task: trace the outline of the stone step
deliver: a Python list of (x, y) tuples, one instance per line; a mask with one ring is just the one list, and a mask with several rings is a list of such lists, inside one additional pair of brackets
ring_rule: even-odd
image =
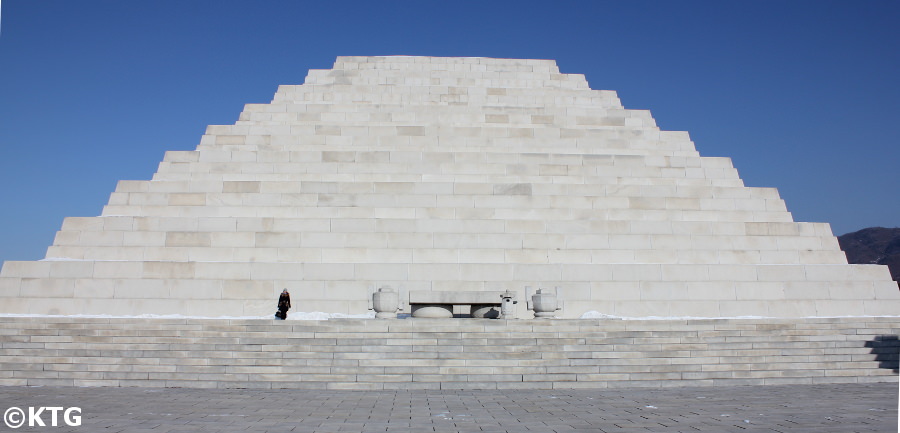
[[(385, 163), (325, 162), (258, 162), (253, 152), (246, 152), (242, 155), (228, 151), (220, 151), (218, 155), (221, 160), (215, 161), (212, 155), (210, 161), (190, 162), (162, 162), (159, 166), (159, 173), (173, 172), (179, 173), (218, 174), (248, 173), (271, 174), (337, 173), (350, 174), (390, 174), (395, 173), (428, 175), (422, 179), (460, 179), (455, 182), (467, 183), (465, 176), (479, 175), (477, 183), (517, 183), (526, 181), (499, 181), (494, 179), (530, 178), (532, 183), (551, 183), (552, 176), (561, 176), (571, 179), (581, 179), (580, 183), (604, 185), (607, 179), (639, 171), (639, 175), (651, 178), (671, 178), (674, 185), (678, 183), (675, 179), (689, 178), (706, 179), (738, 179), (736, 170), (732, 168), (713, 168), (647, 167), (636, 169), (626, 163), (618, 170), (600, 166), (593, 167), (580, 165), (544, 164), (453, 163), (430, 163), (419, 162)], [(250, 160), (241, 162), (242, 157)]]
[(253, 258), (260, 259), (273, 263), (291, 263), (295, 262), (316, 263), (348, 263), (352, 257), (354, 263), (383, 263), (388, 257), (399, 257), (410, 258), (410, 264), (436, 264), (454, 262), (560, 264), (577, 262), (603, 264), (632, 261), (672, 264), (711, 265), (790, 264), (847, 264), (843, 252), (827, 251), (807, 251), (800, 254), (780, 251), (752, 250), (721, 252), (713, 250), (610, 249), (596, 250), (572, 249), (567, 253), (557, 253), (546, 250), (502, 250), (490, 248), (461, 250), (422, 247), (386, 253), (381, 250), (362, 246), (357, 242), (347, 242), (346, 246), (333, 248), (265, 247), (256, 246), (251, 248), (217, 247), (200, 249), (193, 247), (162, 247), (82, 246), (50, 246), (46, 254), (48, 262), (57, 259), (67, 261), (104, 261), (119, 260), (144, 261), (247, 262)]
[(451, 148), (463, 152), (489, 151), (495, 153), (525, 154), (534, 153), (552, 153), (606, 156), (611, 155), (695, 158), (699, 156), (690, 139), (677, 137), (663, 140), (652, 137), (645, 139), (622, 139), (587, 136), (558, 129), (537, 129), (532, 132), (534, 138), (522, 138), (527, 130), (482, 129), (480, 133), (474, 130), (440, 135), (427, 135), (424, 129), (413, 134), (402, 135), (360, 136), (348, 128), (347, 135), (341, 135), (339, 127), (314, 134), (291, 134), (285, 131), (294, 127), (286, 125), (260, 126), (258, 132), (241, 136), (203, 136), (196, 151), (218, 150), (239, 151), (277, 151), (285, 147), (326, 146), (330, 147), (354, 148), (360, 151), (385, 150), (410, 152)]
[[(216, 218), (230, 217), (245, 218), (263, 217), (268, 218), (298, 218), (308, 214), (317, 218), (334, 209), (354, 208), (361, 202), (376, 201), (370, 196), (363, 196), (357, 201), (351, 202), (350, 196), (345, 195), (336, 199), (326, 194), (316, 199), (322, 201), (322, 206), (279, 205), (231, 206), (177, 205), (105, 205), (101, 217), (122, 216)], [(719, 211), (651, 209), (566, 209), (540, 208), (559, 219), (560, 212), (569, 220), (580, 211), (586, 220), (592, 216), (603, 221), (668, 221), (691, 222), (714, 221), (737, 222), (793, 222), (791, 214), (784, 209), (784, 203), (780, 200), (766, 200), (766, 210), (723, 210)], [(470, 211), (470, 207), (446, 206), (437, 206), (437, 198), (432, 195), (417, 198), (421, 205), (398, 205), (394, 207), (371, 206), (359, 212), (428, 212), (443, 210), (447, 212), (463, 212)], [(505, 200), (505, 204), (484, 199), (480, 207), (471, 209), (494, 211), (497, 218), (514, 219), (511, 215), (520, 215), (534, 209), (525, 201)], [(181, 197), (175, 200), (199, 201), (200, 198)], [(348, 212), (358, 212), (355, 208)]]
[(498, 187), (496, 194), (441, 193), (434, 190), (430, 193), (416, 193), (416, 187), (400, 184), (380, 187), (380, 191), (368, 193), (286, 192), (262, 193), (256, 192), (190, 193), (146, 192), (126, 193), (112, 192), (108, 206), (204, 206), (208, 207), (233, 206), (296, 206), (301, 207), (344, 206), (350, 205), (374, 208), (451, 208), (455, 209), (486, 208), (511, 209), (526, 207), (532, 209), (602, 209), (656, 211), (693, 211), (718, 212), (741, 211), (745, 212), (786, 211), (783, 201), (779, 199), (678, 197), (633, 197), (609, 194), (579, 197), (550, 194), (534, 194), (531, 184), (505, 184)]
[[(469, 175), (433, 175), (409, 173), (354, 173), (340, 174), (332, 172), (324, 173), (309, 172), (299, 173), (273, 173), (252, 175), (237, 173), (213, 173), (173, 172), (157, 172), (150, 182), (193, 182), (192, 187), (202, 191), (206, 185), (221, 184), (225, 182), (242, 182), (255, 181), (277, 187), (280, 182), (293, 183), (307, 181), (343, 182), (362, 181), (389, 182), (427, 182), (465, 184), (513, 184), (520, 183), (545, 184), (546, 179), (538, 180), (538, 177), (513, 175), (493, 176), (473, 174)], [(722, 178), (712, 179), (689, 178), (651, 177), (641, 182), (625, 180), (607, 176), (597, 176), (592, 183), (585, 183), (582, 176), (552, 176), (560, 185), (593, 185), (599, 188), (623, 189), (622, 194), (640, 195), (639, 189), (670, 188), (674, 187), (678, 189), (693, 188), (703, 189), (709, 187), (715, 188), (732, 189), (732, 194), (741, 194), (745, 196), (754, 196), (751, 192), (738, 193), (736, 188), (743, 187), (741, 179)], [(749, 188), (748, 192), (754, 189), (766, 190), (768, 188)]]
[[(320, 146), (302, 145), (252, 144), (257, 139), (261, 140), (272, 135), (230, 135), (228, 130), (216, 129), (220, 133), (204, 135), (210, 139), (229, 137), (253, 137), (249, 142), (241, 143), (200, 144), (195, 151), (166, 151), (164, 161), (170, 162), (195, 162), (205, 158), (212, 158), (225, 152), (237, 152), (238, 156), (247, 158), (246, 153), (254, 153), (257, 161), (282, 162), (286, 161), (327, 162), (447, 162), (470, 163), (485, 162), (515, 164), (525, 163), (557, 164), (578, 166), (582, 165), (611, 167), (628, 163), (635, 167), (635, 161), (643, 161), (647, 167), (724, 167), (733, 168), (729, 158), (690, 156), (675, 157), (656, 146), (652, 149), (618, 149), (607, 154), (598, 153), (598, 149), (590, 149), (594, 152), (564, 152), (565, 149), (553, 149), (543, 152), (527, 148), (508, 151), (462, 149), (449, 151), (438, 148), (426, 148), (407, 146), (387, 149), (378, 147), (366, 148), (359, 146), (333, 146), (324, 151)], [(614, 135), (612, 131), (604, 134)]]
[[(217, 129), (221, 134), (205, 134), (194, 151), (167, 151), (166, 155), (178, 156), (187, 161), (199, 161), (200, 153), (208, 151), (255, 152), (261, 160), (287, 161), (286, 156), (295, 161), (322, 161), (349, 152), (361, 161), (369, 159), (382, 160), (388, 155), (387, 160), (411, 159), (419, 155), (422, 161), (436, 160), (444, 162), (489, 161), (502, 161), (510, 163), (530, 161), (577, 164), (579, 157), (587, 162), (579, 165), (602, 165), (611, 166), (617, 158), (623, 161), (633, 157), (644, 157), (660, 167), (667, 157), (669, 165), (676, 166), (689, 165), (730, 165), (730, 159), (721, 157), (700, 157), (688, 137), (676, 136), (662, 140), (660, 134), (668, 131), (656, 133), (644, 132), (648, 147), (635, 149), (618, 147), (599, 147), (575, 148), (544, 145), (528, 142), (520, 143), (515, 147), (504, 146), (487, 149), (475, 146), (479, 141), (465, 142), (449, 151), (440, 146), (447, 137), (442, 137), (429, 145), (415, 144), (399, 140), (388, 147), (381, 145), (341, 144), (337, 142), (324, 151), (312, 136), (303, 139), (311, 142), (279, 142), (288, 138), (290, 134), (254, 134), (230, 135), (233, 131)], [(630, 137), (618, 137), (616, 130), (604, 131), (612, 141), (636, 139), (635, 133), (629, 133)], [(218, 141), (219, 137), (223, 137), (222, 143), (207, 143), (206, 141)], [(250, 137), (242, 141), (236, 137)], [(671, 145), (673, 149), (661, 148)]]
[[(600, 235), (574, 232), (536, 234), (500, 233), (437, 225), (438, 229), (428, 232), (397, 229), (337, 229), (330, 231), (272, 231), (264, 233), (249, 231), (222, 232), (207, 228), (197, 231), (58, 231), (51, 252), (79, 255), (61, 257), (83, 261), (87, 254), (102, 254), (108, 248), (122, 248), (123, 260), (141, 252), (148, 258), (167, 254), (180, 255), (189, 254), (193, 261), (220, 261), (203, 259), (199, 256), (217, 257), (255, 247), (261, 256), (281, 253), (326, 260), (342, 250), (363, 260), (374, 260), (394, 254), (405, 257), (410, 263), (465, 262), (468, 255), (480, 255), (476, 261), (503, 262), (553, 263), (555, 258), (567, 254), (577, 263), (617, 263), (607, 258), (625, 255), (648, 258), (655, 254), (660, 257), (655, 260), (636, 260), (640, 263), (690, 263), (693, 259), (703, 257), (701, 264), (806, 264), (826, 264), (847, 263), (843, 253), (832, 246), (832, 239), (812, 237), (777, 238), (769, 236), (747, 237), (732, 237), (733, 242), (716, 244), (720, 236), (656, 235), (639, 234), (625, 235)], [(415, 227), (415, 222), (410, 219), (408, 224)], [(567, 253), (559, 252), (558, 248), (565, 248)], [(345, 221), (335, 220), (335, 225)]]
[[(498, 263), (465, 262), (411, 263), (410, 257), (398, 257), (396, 262), (385, 261), (365, 263), (355, 260), (312, 263), (129, 261), (48, 260), (42, 261), (8, 261), (3, 264), (2, 276), (29, 279), (51, 278), (70, 279), (181, 279), (213, 280), (226, 274), (237, 280), (286, 280), (305, 274), (308, 281), (335, 279), (354, 283), (364, 287), (369, 281), (402, 280), (424, 282), (477, 281), (482, 278), (495, 282), (509, 282), (508, 286), (516, 287), (519, 281), (508, 274), (526, 271), (540, 281), (540, 275), (569, 284), (580, 282), (603, 284), (632, 281), (648, 285), (667, 284), (684, 289), (686, 283), (697, 283), (696, 291), (706, 287), (705, 282), (718, 283), (707, 290), (719, 290), (734, 299), (734, 283), (757, 284), (764, 286), (778, 282), (779, 289), (754, 293), (762, 299), (777, 299), (784, 282), (808, 282), (817, 284), (824, 290), (831, 283), (859, 282), (858, 289), (897, 288), (893, 281), (880, 281), (888, 271), (882, 267), (866, 265), (795, 264), (791, 265), (725, 264), (676, 264), (588, 263), (536, 264), (520, 262)], [(570, 291), (570, 299), (580, 298), (576, 284), (563, 288)], [(655, 298), (646, 294), (641, 299)]]
[[(386, 249), (394, 249), (398, 254), (411, 257), (419, 252), (450, 257), (472, 254), (488, 254), (490, 250), (505, 257), (558, 254), (550, 251), (565, 247), (574, 256), (608, 255), (606, 251), (631, 251), (635, 254), (647, 254), (649, 250), (660, 253), (662, 259), (648, 263), (668, 263), (682, 253), (685, 257), (695, 256), (699, 252), (707, 253), (708, 264), (777, 264), (798, 263), (805, 257), (841, 258), (844, 254), (833, 247), (831, 238), (816, 237), (733, 236), (726, 242), (716, 244), (723, 236), (644, 234), (591, 234), (570, 229), (561, 232), (539, 233), (493, 232), (447, 224), (417, 225), (415, 220), (393, 220), (401, 224), (405, 221), (411, 228), (405, 229), (384, 224), (370, 229), (363, 224), (358, 228), (336, 228), (330, 231), (274, 230), (263, 233), (252, 231), (215, 231), (215, 226), (203, 227), (197, 231), (150, 231), (140, 230), (118, 231), (62, 231), (57, 233), (53, 247), (90, 248), (117, 247), (138, 248), (153, 254), (163, 253), (169, 248), (210, 248), (208, 254), (240, 248), (261, 248), (260, 253), (272, 252), (264, 249), (291, 248), (297, 254), (313, 253), (312, 248), (324, 248), (322, 256), (328, 256), (334, 249), (359, 248), (358, 253), (379, 254)], [(331, 221), (335, 225), (353, 223), (353, 219)], [(417, 227), (435, 227), (429, 231), (413, 231)], [(767, 261), (764, 257), (780, 258)]]
[(575, 184), (553, 184), (526, 182), (511, 183), (501, 182), (470, 183), (438, 181), (401, 182), (329, 179), (324, 175), (325, 179), (275, 182), (259, 181), (201, 183), (194, 186), (193, 190), (177, 189), (190, 182), (166, 180), (120, 183), (113, 197), (116, 202), (123, 200), (138, 203), (170, 203), (169, 197), (175, 194), (205, 195), (208, 203), (234, 203), (240, 195), (259, 194), (261, 198), (279, 194), (288, 194), (292, 197), (316, 197), (320, 194), (366, 194), (378, 195), (389, 194), (418, 196), (425, 195), (447, 196), (460, 201), (473, 201), (498, 196), (545, 197), (573, 200), (590, 200), (600, 197), (620, 199), (609, 204), (624, 207), (660, 208), (723, 209), (738, 207), (735, 201), (750, 202), (769, 199), (774, 200), (779, 198), (772, 190), (722, 186), (639, 185)]
[[(466, 137), (481, 135), (492, 137), (511, 136), (524, 138), (547, 137), (555, 130), (557, 138), (580, 137), (613, 138), (658, 138), (662, 136), (650, 112), (646, 110), (611, 109), (595, 105), (566, 109), (562, 108), (550, 109), (540, 106), (545, 98), (533, 98), (527, 103), (515, 103), (492, 107), (449, 108), (444, 105), (428, 105), (409, 103), (381, 103), (360, 107), (331, 103), (280, 104), (276, 101), (269, 105), (247, 105), (232, 129), (216, 128), (211, 131), (222, 131), (230, 135), (287, 135), (286, 131), (306, 131), (308, 135), (322, 134), (333, 135), (334, 127), (346, 127), (345, 132), (361, 131), (370, 132), (380, 136), (410, 135), (405, 128), (416, 128), (424, 131), (437, 130)], [(509, 135), (497, 132), (509, 128)], [(331, 127), (324, 129), (322, 122), (328, 122)], [(233, 133), (242, 130), (247, 131), (242, 134)], [(373, 97), (383, 99), (379, 94)], [(289, 129), (286, 125), (297, 126)], [(440, 121), (440, 126), (433, 125)]]
[[(132, 216), (88, 217), (68, 217), (64, 219), (61, 231), (93, 232), (98, 231), (144, 231), (151, 232), (188, 231), (257, 232), (269, 230), (276, 232), (289, 232), (294, 231), (319, 233), (334, 230), (332, 221), (338, 220), (377, 218), (379, 222), (385, 220), (400, 221), (419, 218), (435, 221), (458, 218), (457, 214), (435, 212), (425, 209), (408, 212), (379, 213), (369, 210), (345, 210), (330, 209), (320, 215), (307, 215), (303, 218), (274, 219), (262, 217), (226, 217), (198, 220), (187, 217), (154, 217)], [(659, 236), (673, 235), (680, 242), (690, 241), (680, 236), (734, 236), (739, 237), (754, 236), (757, 241), (769, 236), (785, 236), (789, 238), (820, 238), (828, 248), (836, 247), (830, 225), (826, 223), (782, 222), (765, 223), (750, 222), (620, 221), (588, 220), (584, 221), (597, 236), (620, 234)], [(544, 236), (547, 232), (561, 234), (552, 227), (567, 224), (562, 221), (543, 217), (540, 222), (522, 218), (509, 220), (503, 234), (534, 235)], [(492, 220), (496, 217), (493, 211), (486, 210), (482, 212), (471, 211), (466, 213), (474, 220)], [(528, 231), (512, 229), (519, 224)], [(759, 249), (771, 249), (768, 245)], [(424, 232), (423, 236), (434, 236)]]
[(900, 322), (895, 318), (658, 320), (649, 321), (597, 320), (553, 320), (411, 319), (399, 320), (343, 319), (319, 321), (217, 320), (189, 319), (102, 319), (63, 317), (0, 317), (0, 385), (225, 387), (231, 388), (406, 389), (600, 388), (630, 386), (685, 386), (796, 383), (836, 383), (895, 382), (898, 361)]

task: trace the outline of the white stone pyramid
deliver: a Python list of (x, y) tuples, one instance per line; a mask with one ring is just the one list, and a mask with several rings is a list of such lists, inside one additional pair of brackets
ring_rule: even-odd
[[(583, 75), (559, 73), (555, 61), (473, 58), (389, 57), (339, 57), (331, 70), (311, 70), (304, 84), (281, 86), (270, 104), (248, 104), (234, 125), (210, 126), (195, 151), (169, 151), (151, 181), (121, 181), (99, 217), (67, 218), (42, 262), (5, 262), (0, 275), (0, 312), (51, 314), (175, 314), (213, 316), (271, 315), (281, 288), (291, 289), (295, 311), (365, 313), (371, 288), (389, 285), (402, 290), (514, 290), (524, 299), (524, 287), (558, 287), (565, 304), (562, 317), (578, 317), (589, 310), (618, 316), (789, 317), (900, 314), (900, 295), (885, 266), (848, 265), (828, 224), (794, 222), (775, 189), (745, 187), (728, 158), (700, 157), (686, 132), (660, 131), (648, 111), (624, 109), (615, 92), (590, 89)], [(520, 302), (519, 317), (529, 317)]]

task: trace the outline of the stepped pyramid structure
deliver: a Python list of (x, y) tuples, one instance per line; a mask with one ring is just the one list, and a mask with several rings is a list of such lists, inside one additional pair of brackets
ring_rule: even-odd
[[(388, 57), (339, 57), (332, 70), (311, 70), (304, 84), (281, 86), (270, 104), (248, 104), (234, 125), (210, 126), (195, 151), (169, 151), (151, 181), (121, 181), (99, 217), (67, 218), (42, 262), (5, 262), (0, 275), (0, 312), (52, 314), (175, 314), (213, 316), (271, 315), (281, 288), (292, 290), (295, 310), (364, 314), (371, 289), (385, 285), (407, 290), (457, 291), (512, 290), (524, 295), (524, 287), (558, 287), (565, 304), (562, 317), (578, 317), (589, 311), (621, 316), (778, 317), (894, 315), (900, 313), (900, 295), (885, 266), (848, 265), (828, 224), (794, 222), (775, 189), (745, 187), (728, 158), (701, 157), (686, 132), (660, 131), (648, 111), (624, 109), (615, 92), (590, 89), (583, 75), (560, 74), (554, 61), (473, 58)], [(527, 317), (521, 302), (518, 317)]]

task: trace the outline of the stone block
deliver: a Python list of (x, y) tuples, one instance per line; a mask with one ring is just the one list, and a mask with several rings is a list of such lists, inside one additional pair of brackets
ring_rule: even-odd
[(28, 298), (72, 298), (74, 295), (74, 279), (54, 279), (32, 278), (22, 278), (20, 283), (19, 292), (20, 296)]
[(113, 297), (120, 299), (145, 299), (149, 298), (162, 299), (169, 298), (171, 294), (169, 289), (169, 285), (165, 280), (157, 279), (133, 279), (129, 280), (119, 280), (115, 286)]
[[(195, 277), (195, 273), (196, 263), (192, 262), (144, 262), (137, 265), (142, 265), (142, 270), (139, 275), (144, 278), (167, 279), (179, 279), (184, 278), (191, 279)], [(96, 265), (95, 270), (96, 273)]]
[(202, 206), (206, 205), (206, 194), (196, 193), (174, 193), (168, 195), (168, 206)]
[(211, 247), (211, 234), (207, 232), (167, 232), (166, 237), (165, 246), (170, 247)]
[(759, 281), (802, 281), (806, 279), (806, 274), (804, 266), (784, 265), (765, 265), (757, 267), (757, 277)]
[(90, 278), (93, 274), (94, 262), (88, 261), (59, 261), (57, 262), (47, 262), (50, 268), (49, 277), (52, 278)]
[(98, 279), (138, 278), (142, 275), (144, 264), (140, 262), (119, 262), (99, 261), (94, 263), (93, 270), (93, 278)]

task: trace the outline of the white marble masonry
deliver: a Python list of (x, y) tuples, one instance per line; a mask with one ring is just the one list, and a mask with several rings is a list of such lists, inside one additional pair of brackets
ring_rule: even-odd
[[(100, 216), (66, 218), (43, 262), (5, 262), (0, 273), (0, 313), (245, 316), (271, 314), (281, 288), (290, 288), (296, 310), (364, 314), (372, 287), (389, 285), (402, 291), (517, 291), (524, 300), (525, 287), (558, 287), (566, 306), (559, 315), (570, 318), (592, 311), (621, 316), (776, 317), (894, 315), (900, 312), (900, 294), (884, 266), (848, 265), (828, 224), (795, 222), (775, 189), (745, 187), (729, 158), (699, 156), (687, 132), (659, 130), (649, 111), (624, 109), (615, 92), (590, 89), (583, 75), (560, 73), (554, 61), (476, 58), (393, 57), (339, 57), (331, 70), (311, 70), (303, 85), (281, 85), (270, 104), (248, 104), (234, 125), (210, 125), (195, 151), (167, 151), (151, 181), (120, 181)], [(528, 315), (520, 302), (519, 318)]]

